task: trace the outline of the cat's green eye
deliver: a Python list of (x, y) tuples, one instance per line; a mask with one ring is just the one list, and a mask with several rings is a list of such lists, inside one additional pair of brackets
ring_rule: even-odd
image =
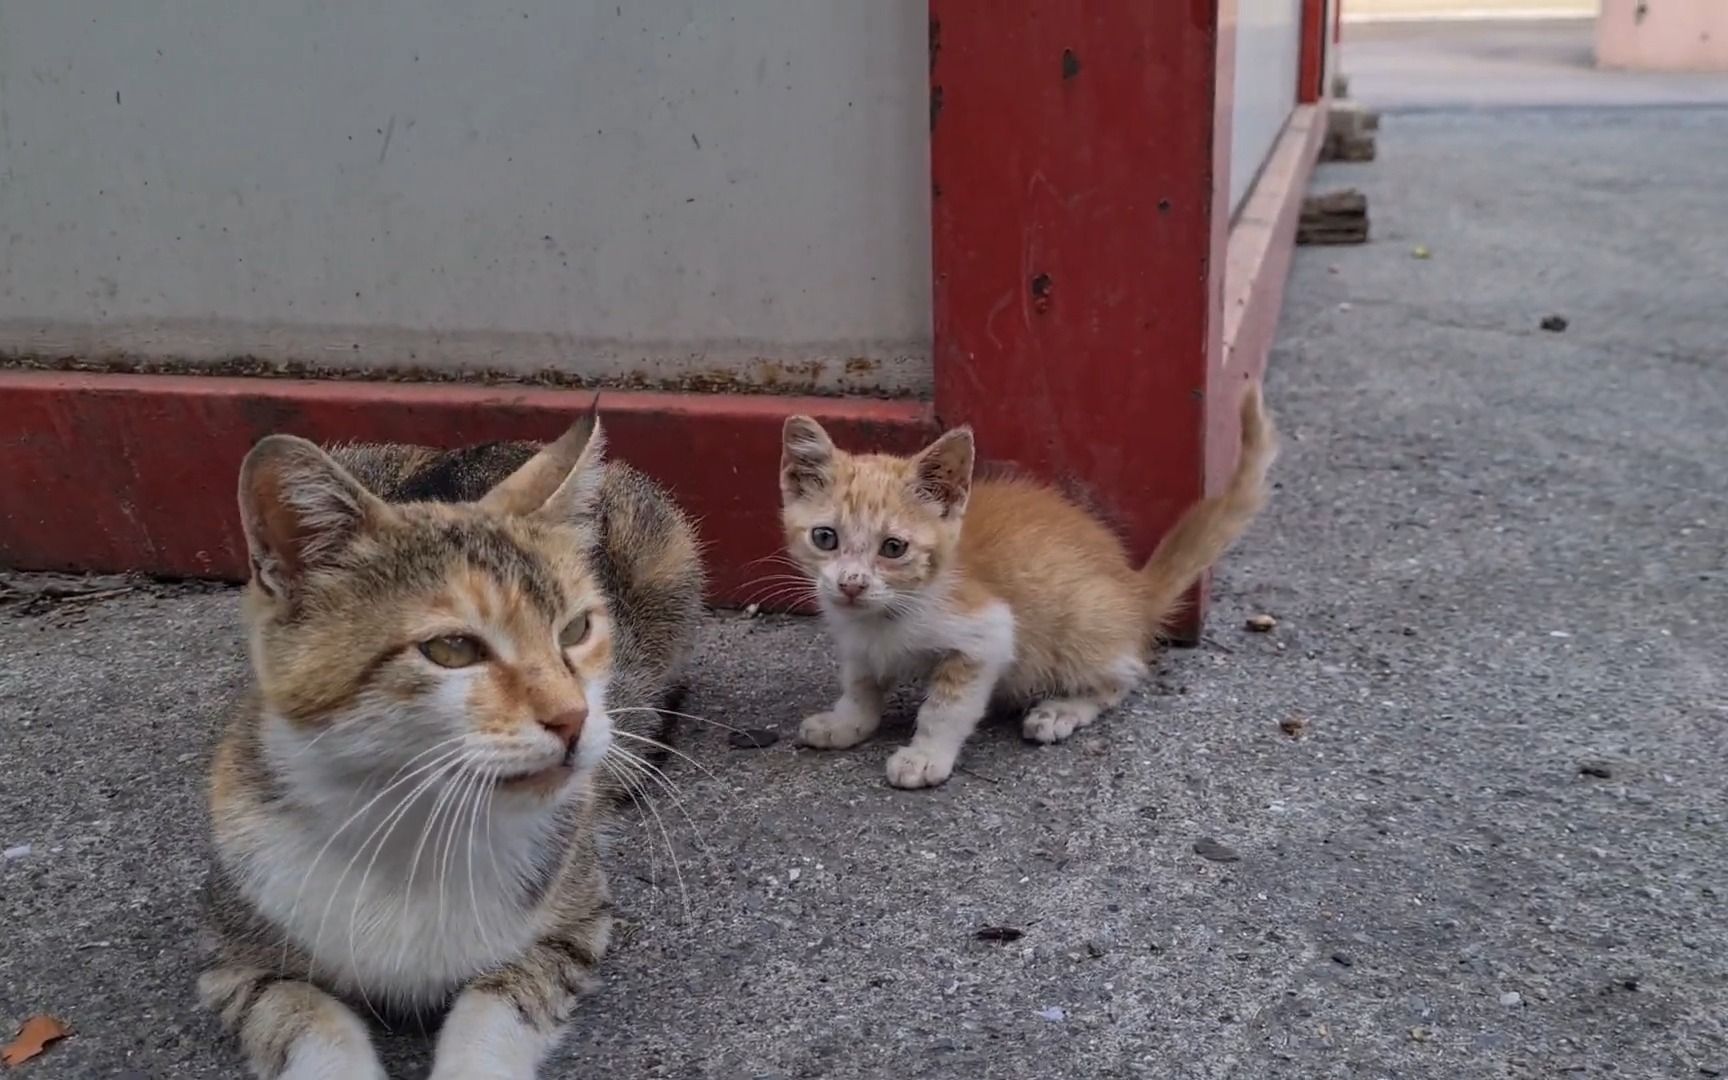
[(559, 643), (562, 648), (572, 648), (582, 643), (588, 637), (591, 625), (589, 615), (585, 613), (578, 615), (565, 625), (559, 636)]
[(419, 642), (418, 649), (425, 657), (441, 667), (450, 668), (461, 668), (471, 666), (486, 659), (487, 653), (484, 644), (476, 638), (468, 635), (446, 635)]
[(810, 539), (814, 547), (821, 551), (834, 551), (838, 546), (839, 539), (836, 530), (830, 527), (820, 526), (811, 530)]
[(903, 556), (908, 548), (907, 541), (898, 537), (890, 536), (882, 541), (879, 550), (881, 557), (889, 559), (897, 559)]

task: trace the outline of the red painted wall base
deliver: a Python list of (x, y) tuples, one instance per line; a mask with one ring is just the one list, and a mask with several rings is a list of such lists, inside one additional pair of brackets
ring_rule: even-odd
[[(247, 562), (234, 500), (238, 466), (250, 446), (265, 434), (284, 431), (318, 440), (400, 441), (449, 446), (502, 439), (554, 437), (594, 400), (591, 392), (540, 389), (171, 376), (0, 371), (0, 565), (18, 569), (99, 572), (137, 571), (171, 577), (240, 579)], [(614, 453), (670, 486), (699, 522), (718, 602), (740, 604), (762, 591), (750, 583), (770, 572), (761, 560), (779, 549), (777, 469), (782, 418), (797, 411), (817, 416), (843, 444), (909, 453), (930, 437), (934, 424), (927, 404), (846, 399), (627, 393), (604, 393), (603, 414)]]

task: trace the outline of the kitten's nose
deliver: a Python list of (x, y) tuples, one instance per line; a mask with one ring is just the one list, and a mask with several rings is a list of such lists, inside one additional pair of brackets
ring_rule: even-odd
[(541, 725), (562, 741), (567, 748), (573, 746), (579, 738), (588, 715), (587, 708), (574, 708), (542, 720)]
[(840, 581), (837, 586), (840, 592), (849, 599), (856, 599), (863, 594), (866, 588), (865, 583), (858, 581)]

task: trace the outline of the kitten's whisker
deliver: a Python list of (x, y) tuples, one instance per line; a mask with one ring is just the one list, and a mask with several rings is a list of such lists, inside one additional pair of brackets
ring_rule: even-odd
[(783, 550), (777, 550), (759, 558), (750, 561), (744, 564), (745, 568), (752, 567), (765, 562), (777, 561), (799, 569), (796, 562)]
[(817, 602), (818, 595), (810, 583), (806, 582), (796, 586), (784, 586), (755, 601), (759, 606), (782, 605), (787, 601)]
[(801, 572), (789, 572), (777, 569), (775, 572), (758, 576), (739, 585), (739, 589), (747, 588), (760, 583), (772, 581), (810, 581), (809, 575)]
[[(777, 587), (788, 586), (808, 586), (812, 583), (809, 578), (801, 575), (777, 574), (757, 578), (738, 586), (741, 593), (744, 589), (755, 589), (756, 595), (772, 591)], [(756, 590), (757, 586), (764, 586)]]

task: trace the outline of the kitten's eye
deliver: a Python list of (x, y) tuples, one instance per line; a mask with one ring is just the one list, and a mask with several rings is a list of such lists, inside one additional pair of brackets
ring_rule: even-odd
[(901, 538), (890, 536), (881, 543), (879, 550), (881, 556), (888, 559), (897, 559), (903, 556), (908, 548), (907, 541)]
[(418, 648), (425, 657), (441, 667), (450, 668), (461, 668), (471, 666), (486, 659), (487, 653), (484, 644), (476, 638), (466, 635), (446, 635), (420, 642)]
[(582, 643), (589, 635), (591, 625), (589, 615), (584, 612), (572, 619), (559, 634), (559, 643), (562, 648), (572, 648)]
[(810, 538), (813, 546), (822, 551), (834, 551), (838, 545), (838, 534), (834, 528), (823, 526), (811, 529)]

